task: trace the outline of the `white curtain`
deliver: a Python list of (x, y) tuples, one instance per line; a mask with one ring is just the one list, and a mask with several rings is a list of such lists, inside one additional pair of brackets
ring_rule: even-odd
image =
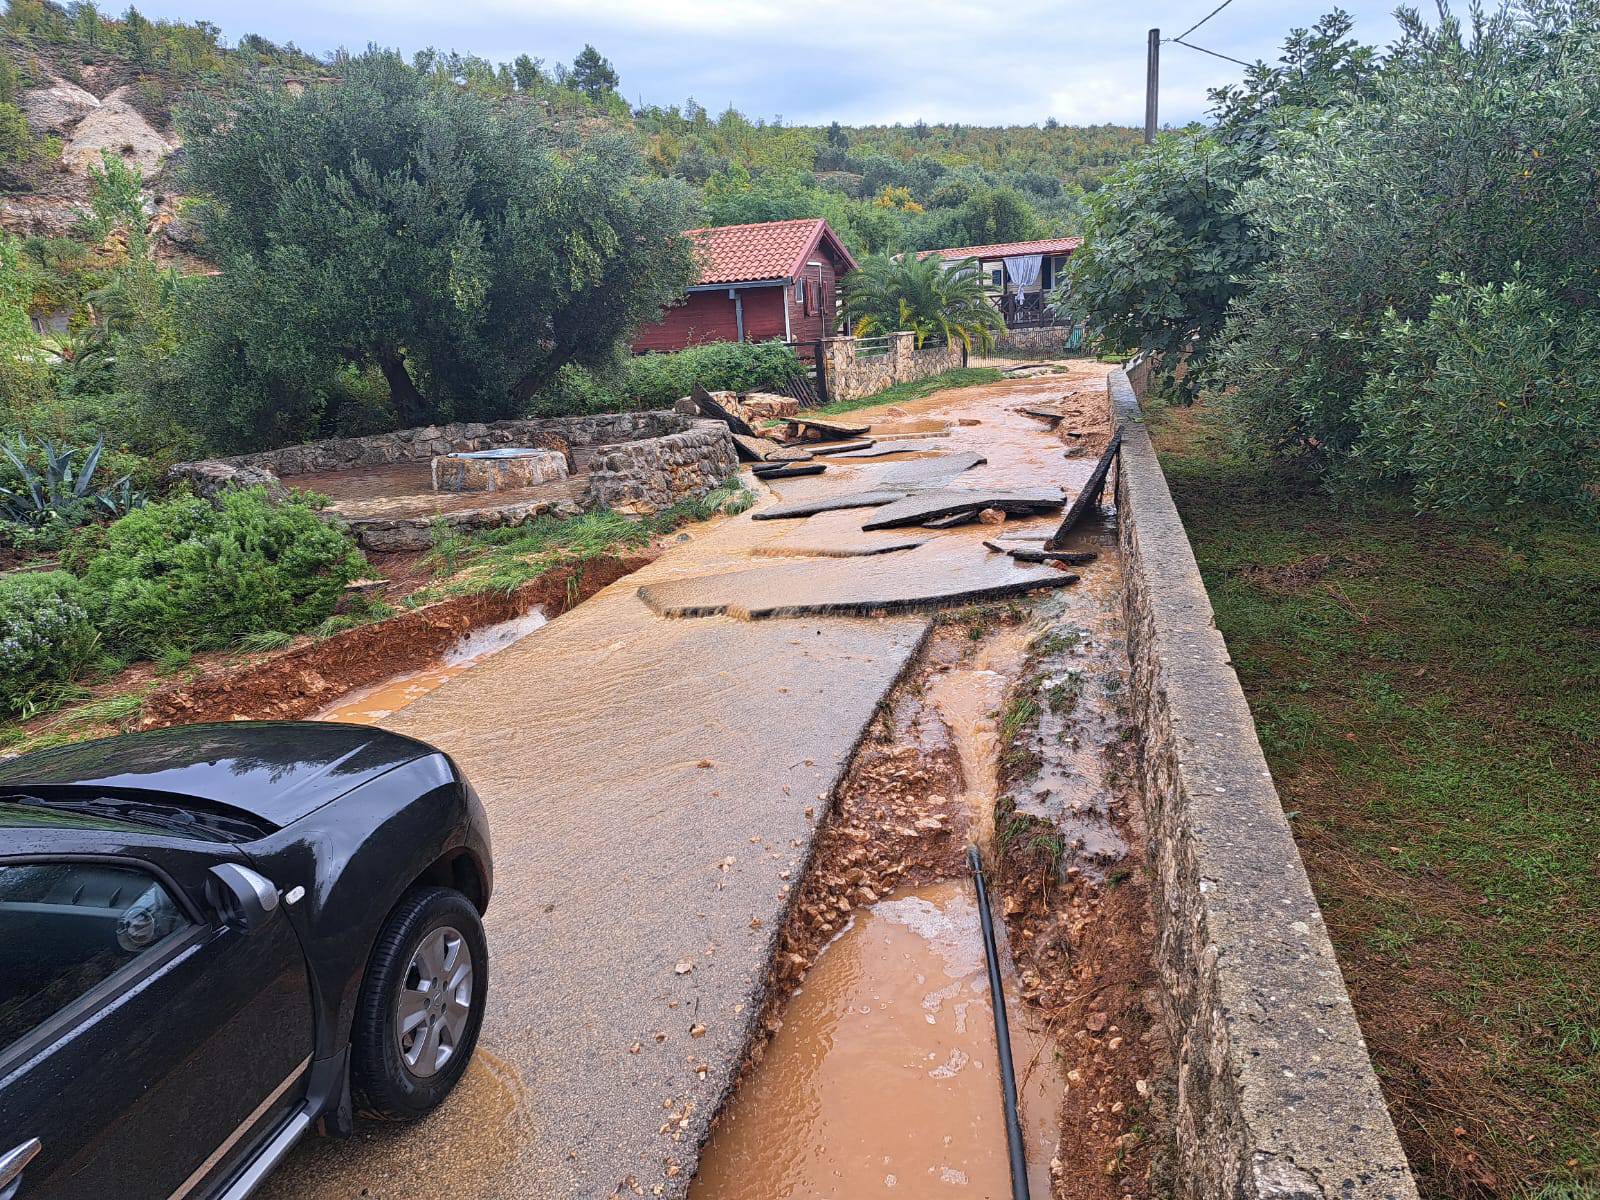
[(1008, 280), (1015, 287), (1017, 300), (1020, 305), (1026, 290), (1039, 282), (1043, 256), (1039, 254), (1008, 257), (1003, 259)]

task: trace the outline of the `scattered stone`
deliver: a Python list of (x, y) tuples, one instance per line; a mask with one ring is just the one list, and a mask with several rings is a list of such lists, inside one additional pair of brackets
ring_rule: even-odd
[(1004, 511), (997, 508), (989, 507), (979, 512), (977, 518), (980, 523), (993, 526), (1003, 525), (1006, 521), (1007, 515)]

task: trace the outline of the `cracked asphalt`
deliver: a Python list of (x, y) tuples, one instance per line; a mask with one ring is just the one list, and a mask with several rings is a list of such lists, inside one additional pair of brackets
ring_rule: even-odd
[[(439, 1112), (415, 1127), (363, 1127), (353, 1140), (310, 1139), (259, 1193), (272, 1198), (522, 1197), (539, 1199), (685, 1195), (707, 1126), (730, 1087), (758, 1008), (767, 962), (826, 804), (869, 721), (931, 627), (927, 613), (893, 617), (663, 618), (641, 601), (638, 589), (762, 567), (793, 571), (796, 559), (757, 556), (762, 546), (796, 537), (795, 521), (753, 522), (748, 514), (696, 531), (683, 545), (387, 719), (385, 725), (442, 747), (463, 767), (485, 801), (494, 837), (496, 890), (486, 921), (491, 956), (489, 1006), (477, 1056), (462, 1085)], [(1059, 485), (1067, 479), (1058, 441), (1020, 436), (1035, 428), (1005, 404), (1062, 391), (1062, 381), (1029, 381), (944, 395), (950, 410), (982, 414), (989, 426), (952, 428), (962, 448), (988, 452), (982, 487), (1017, 478)], [(983, 525), (939, 533), (935, 591), (948, 600), (948, 571), (990, 579)], [(870, 460), (772, 486), (782, 500), (870, 487), (890, 464)], [(882, 577), (886, 599), (917, 588), (920, 571)], [(992, 433), (1002, 424), (1023, 452), (997, 454)], [(834, 515), (817, 527), (830, 540), (852, 536)], [(849, 558), (803, 559), (824, 575)], [(936, 396), (915, 406), (920, 416), (940, 407)]]

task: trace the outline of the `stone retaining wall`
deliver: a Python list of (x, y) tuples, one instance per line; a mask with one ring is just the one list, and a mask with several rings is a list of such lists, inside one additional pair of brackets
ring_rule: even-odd
[(880, 343), (882, 339), (831, 338), (824, 343), (823, 358), (829, 401), (853, 400), (872, 395), (893, 385), (923, 379), (964, 365), (961, 345), (916, 348), (914, 333), (903, 331), (888, 336), (888, 352), (881, 354), (864, 354), (863, 340), (869, 346)]
[[(454, 451), (477, 451), (525, 443), (542, 434), (556, 434), (578, 448), (660, 437), (685, 431), (690, 423), (677, 414), (664, 410), (641, 412), (433, 425), (362, 437), (327, 439), (261, 452), (208, 461), (244, 468), (266, 469), (281, 478), (317, 472), (425, 460)], [(183, 464), (177, 471), (199, 464)]]
[(1141, 733), (1140, 785), (1150, 836), (1152, 886), (1169, 1040), (1176, 1049), (1177, 1094), (1174, 1114), (1177, 1194), (1187, 1200), (1415, 1200), (1418, 1192), (1390, 1120), (1322, 918), (1258, 742), (1255, 727), (1127, 377), (1120, 369), (1109, 376), (1109, 403), (1125, 430), (1117, 470), (1116, 501), (1124, 568), (1124, 607), (1136, 724)]
[[(583, 489), (576, 497), (530, 494), (503, 503), (486, 493), (483, 506), (446, 513), (443, 522), (459, 529), (479, 529), (519, 523), (545, 513), (565, 515), (604, 507), (644, 515), (710, 492), (738, 472), (737, 455), (728, 429), (721, 423), (659, 410), (655, 411), (430, 426), (358, 438), (331, 439), (252, 454), (181, 464), (169, 471), (169, 479), (188, 482), (199, 494), (210, 497), (226, 487), (262, 485), (277, 497), (285, 494), (281, 481), (316, 472), (431, 460), (438, 455), (524, 444), (565, 443), (575, 449), (592, 449)], [(365, 549), (382, 551), (425, 548), (432, 542), (434, 521), (427, 517), (358, 517), (347, 520), (330, 509), (329, 518), (345, 524)]]

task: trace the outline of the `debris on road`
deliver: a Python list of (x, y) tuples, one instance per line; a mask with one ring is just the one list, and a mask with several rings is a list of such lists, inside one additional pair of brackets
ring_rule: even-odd
[(1059, 509), (1065, 502), (1064, 493), (1054, 488), (1013, 490), (945, 490), (914, 494), (889, 504), (861, 527), (867, 531), (907, 525), (918, 525), (969, 509), (975, 512), (990, 507), (1021, 514), (1035, 514)]
[(826, 464), (818, 463), (787, 463), (777, 462), (756, 465), (752, 470), (756, 477), (762, 479), (783, 478), (821, 474), (827, 469)]
[(906, 498), (907, 493), (903, 491), (880, 490), (841, 494), (785, 503), (754, 512), (751, 518), (755, 520), (773, 520), (802, 518), (818, 513), (841, 509), (887, 505)]
[(1066, 538), (1089, 509), (1098, 506), (1102, 496), (1111, 464), (1115, 461), (1122, 436), (1122, 429), (1119, 425), (1086, 483), (1074, 500), (1054, 534), (1045, 543), (1045, 549), (1052, 550), (1060, 548)]

